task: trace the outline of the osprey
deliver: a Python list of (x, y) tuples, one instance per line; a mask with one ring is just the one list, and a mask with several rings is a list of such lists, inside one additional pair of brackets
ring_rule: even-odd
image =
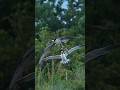
[[(25, 75), (26, 76), (22, 75), (26, 68), (27, 69), (31, 68), (32, 65), (34, 68), (34, 62), (35, 64), (34, 57), (34, 47), (30, 48), (32, 49), (29, 49), (23, 57), (23, 61), (18, 67), (15, 72), (10, 84), (9, 89), (10, 90), (19, 90), (18, 88), (20, 87), (19, 83), (21, 82), (22, 83), (28, 81), (26, 82), (30, 81), (28, 82), (35, 82), (30, 80), (33, 80), (35, 79), (35, 73), (33, 72), (29, 72), (29, 74)], [(116, 48), (119, 48), (120, 46), (120, 44), (116, 44), (118, 45), (109, 45), (101, 48), (95, 49), (92, 50), (86, 53), (85, 59), (85, 63), (86, 63), (94, 59), (99, 57), (99, 56), (108, 54), (109, 53)], [(42, 62), (47, 61), (57, 60), (61, 62), (61, 63), (65, 61), (64, 60), (67, 62), (70, 62), (66, 60), (70, 60), (66, 58), (68, 57), (66, 56), (70, 55), (73, 51), (75, 51), (80, 48), (80, 46), (76, 46), (68, 50), (68, 52), (61, 52), (61, 55), (50, 56), (46, 57), (47, 53), (47, 51), (43, 56), (42, 54), (42, 58), (40, 59), (42, 59), (40, 67), (42, 64)], [(39, 63), (40, 65), (40, 62)]]
[(65, 52), (64, 54), (64, 51), (61, 51), (61, 56), (60, 54), (61, 58), (61, 62), (59, 63), (65, 64), (69, 62), (71, 60), (67, 59)]
[(77, 38), (78, 37), (66, 36), (62, 36), (64, 37), (60, 37), (53, 40), (51, 41), (55, 43), (55, 45), (59, 45), (64, 46), (62, 45), (66, 43), (71, 39)]
[[(76, 46), (72, 48), (67, 51), (65, 51), (63, 52), (62, 50), (60, 55), (51, 56), (45, 57), (43, 58), (42, 56), (42, 59), (39, 64), (40, 64), (40, 67), (42, 67), (42, 70), (44, 66), (46, 62), (52, 62), (50, 61), (55, 60), (59, 61), (64, 64), (68, 63), (68, 62), (71, 60), (67, 59), (67, 56), (74, 52), (75, 51), (81, 48), (79, 47), (81, 46)], [(44, 65), (42, 65), (43, 63)]]

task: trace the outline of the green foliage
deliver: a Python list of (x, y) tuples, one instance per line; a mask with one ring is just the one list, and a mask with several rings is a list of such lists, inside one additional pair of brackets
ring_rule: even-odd
[[(61, 7), (64, 2), (64, 0), (58, 0), (58, 3), (55, 6), (55, 3), (57, 0), (48, 0), (48, 2), (44, 3), (44, 0), (40, 2), (41, 1), (37, 0), (36, 3), (36, 15), (35, 19), (36, 21), (35, 46), (36, 63), (35, 72), (36, 76), (35, 83), (35, 89), (38, 90), (85, 90), (85, 75), (84, 60), (85, 48), (83, 47), (79, 50), (67, 58), (71, 59), (70, 60), (70, 63), (67, 65), (63, 65), (58, 62), (53, 62), (46, 65), (45, 69), (41, 72), (39, 69), (39, 67), (38, 62), (42, 54), (44, 49), (47, 45), (47, 43), (56, 38), (56, 37), (65, 36), (73, 36), (78, 38), (69, 41), (65, 46), (66, 47), (69, 49), (77, 45), (84, 45), (85, 41), (85, 26), (84, 28), (85, 23), (84, 8), (82, 7), (81, 11), (77, 10), (78, 8), (79, 10), (79, 5), (82, 4), (83, 4), (84, 7), (84, 2), (78, 2), (74, 0), (70, 0), (68, 3), (68, 9), (65, 9)], [(60, 54), (60, 46), (56, 46), (52, 48), (51, 51), (50, 55), (55, 55)], [(75, 7), (73, 4), (74, 1), (74, 3), (77, 2)], [(64, 20), (67, 23), (63, 23)], [(58, 15), (60, 19), (58, 19)]]
[(1, 54), (0, 59), (0, 88), (3, 90), (7, 90), (9, 86), (11, 80), (13, 76), (15, 70), (19, 62), (20, 64), (22, 60), (23, 59), (21, 59), (27, 49), (34, 45), (33, 33), (33, 31), (34, 33), (32, 24), (33, 20), (33, 9), (34, 9), (33, 5), (32, 5), (30, 0), (24, 0), (26, 1), (20, 0), (16, 0), (18, 1), (13, 0), (12, 2), (9, 0), (1, 0), (0, 7), (0, 12), (3, 12), (0, 15), (0, 56)]
[[(120, 19), (119, 14), (120, 10), (119, 5), (120, 1), (108, 0), (93, 0), (91, 1), (87, 0), (86, 3), (86, 17), (87, 15), (86, 22), (86, 41), (87, 39), (86, 43), (88, 46), (86, 47), (86, 51), (88, 51), (95, 48), (103, 47), (107, 45), (114, 44), (118, 44), (120, 41), (120, 29), (119, 31), (120, 22), (119, 24)], [(120, 83), (119, 85), (120, 77), (119, 79), (120, 71), (119, 67), (120, 65), (120, 59), (118, 58), (120, 55), (120, 50), (119, 48), (112, 51), (111, 50), (111, 54), (108, 54), (92, 61), (92, 62), (86, 64), (86, 85), (87, 89), (92, 90), (119, 90), (120, 88)], [(95, 27), (96, 25), (100, 26), (96, 28)]]

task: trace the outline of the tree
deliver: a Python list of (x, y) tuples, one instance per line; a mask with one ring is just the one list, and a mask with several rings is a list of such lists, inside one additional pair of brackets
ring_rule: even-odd
[[(58, 37), (65, 36), (71, 36), (76, 37), (78, 38), (69, 41), (65, 46), (66, 47), (69, 49), (77, 45), (83, 45), (85, 41), (84, 34), (85, 36), (85, 16), (84, 11), (85, 13), (84, 6), (84, 0), (45, 0), (47, 1), (41, 0), (37, 0), (36, 2), (35, 11), (36, 9), (35, 21), (36, 36), (35, 43), (36, 67), (36, 71), (35, 69), (36, 77), (36, 89), (40, 89), (51, 90), (55, 89), (55, 87), (63, 89), (61, 90), (67, 89), (71, 90), (75, 89), (79, 89), (84, 90), (85, 88), (85, 74), (84, 64), (81, 68), (81, 64), (83, 64), (84, 58), (84, 47), (83, 47), (77, 52), (73, 55), (69, 57), (71, 61), (69, 65), (68, 66), (64, 65), (60, 66), (60, 64), (55, 62), (56, 63), (52, 63), (48, 64), (43, 72), (40, 72), (39, 67), (37, 64), (38, 61), (42, 54), (44, 49), (47, 45), (46, 44), (52, 40)], [(54, 55), (58, 54), (59, 56), (61, 48), (57, 45), (52, 48), (50, 55)], [(67, 83), (65, 78), (68, 78), (68, 82)], [(66, 76), (66, 71), (68, 75), (68, 77), (66, 77)]]

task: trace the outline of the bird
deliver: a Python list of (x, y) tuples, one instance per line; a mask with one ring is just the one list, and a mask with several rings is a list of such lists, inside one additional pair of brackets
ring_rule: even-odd
[[(45, 63), (50, 62), (53, 60), (61, 61), (61, 63), (65, 64), (69, 62), (69, 59), (67, 59), (67, 56), (74, 52), (75, 51), (81, 48), (79, 47), (81, 46), (76, 46), (72, 48), (67, 51), (61, 51), (61, 54), (60, 55), (50, 56), (44, 58), (43, 57), (41, 61)], [(42, 69), (43, 67), (45, 65), (42, 65)]]
[[(85, 54), (85, 63), (89, 63), (88, 62), (93, 60), (101, 56), (105, 55), (109, 53), (116, 48), (119, 48), (120, 46), (120, 44), (116, 44), (114, 45), (110, 45), (103, 47), (95, 49), (94, 49), (90, 51)], [(62, 55), (49, 56), (45, 58), (43, 58), (43, 61), (47, 62), (51, 62), (53, 60), (61, 61), (62, 63), (61, 59), (62, 60), (61, 56), (64, 57), (65, 60), (65, 56), (66, 57), (74, 51), (80, 48), (80, 46), (75, 46), (77, 47), (74, 47), (70, 49), (69, 50), (64, 52), (65, 55), (60, 54)], [(64, 60), (63, 59), (63, 61), (64, 61)]]
[(51, 41), (54, 42), (55, 45), (61, 45), (63, 48), (63, 44), (67, 43), (69, 40), (74, 39), (79, 37), (67, 36), (64, 36), (56, 38), (53, 40)]
[[(42, 58), (44, 58), (49, 54), (52, 47), (56, 45), (60, 45), (63, 49), (64, 47), (63, 43), (64, 45), (66, 43), (71, 39), (77, 38), (78, 37), (68, 36), (61, 36), (63, 37), (59, 37), (54, 39), (47, 43), (46, 48), (44, 50), (42, 55), (39, 60), (39, 64), (41, 67), (41, 68), (45, 66), (46, 62), (42, 60), (44, 59)], [(64, 49), (69, 50), (67, 48)]]
[(62, 52), (61, 50), (61, 56), (60, 54), (61, 58), (61, 62), (59, 63), (65, 64), (69, 62), (70, 60), (71, 59), (67, 59), (66, 55), (63, 50)]
[[(35, 74), (33, 70), (33, 72), (28, 74), (24, 76), (23, 75), (24, 70), (27, 69), (32, 66), (34, 67), (34, 62), (35, 64), (34, 59), (34, 47), (33, 47), (27, 51), (23, 57), (23, 61), (18, 67), (15, 72), (13, 77), (9, 86), (9, 90), (19, 90), (18, 88), (19, 86), (20, 88), (19, 83), (21, 83), (20, 85), (24, 82), (28, 82), (32, 80), (35, 80)], [(120, 46), (120, 44), (115, 44), (117, 45), (110, 45), (103, 47), (95, 49), (92, 50), (86, 53), (85, 58), (85, 63), (89, 63), (88, 62), (93, 60), (97, 58), (102, 55), (105, 55), (109, 53), (116, 48), (119, 48)], [(80, 49), (81, 46), (76, 46), (68, 50), (68, 52), (66, 51), (62, 51), (60, 52), (62, 53), (59, 55), (45, 57), (47, 53), (41, 58), (43, 61), (50, 62), (53, 60), (56, 60), (61, 62), (62, 64), (61, 60), (62, 62), (62, 58), (63, 57), (63, 62), (65, 58), (65, 60), (69, 58), (66, 57), (75, 51), (79, 49)], [(62, 57), (62, 55), (61, 54), (63, 54), (63, 55)], [(67, 63), (62, 63), (65, 64)]]
[(61, 45), (63, 48), (63, 43), (67, 43), (70, 39), (70, 38), (74, 38), (72, 37), (66, 36), (68, 37), (63, 36), (61, 37), (59, 37), (55, 39), (48, 42), (45, 49), (44, 48), (44, 52), (48, 51), (49, 50), (55, 45)]

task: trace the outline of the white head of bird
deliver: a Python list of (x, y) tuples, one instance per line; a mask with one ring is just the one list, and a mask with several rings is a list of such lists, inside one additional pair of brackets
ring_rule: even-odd
[(52, 40), (53, 43), (55, 40)]

